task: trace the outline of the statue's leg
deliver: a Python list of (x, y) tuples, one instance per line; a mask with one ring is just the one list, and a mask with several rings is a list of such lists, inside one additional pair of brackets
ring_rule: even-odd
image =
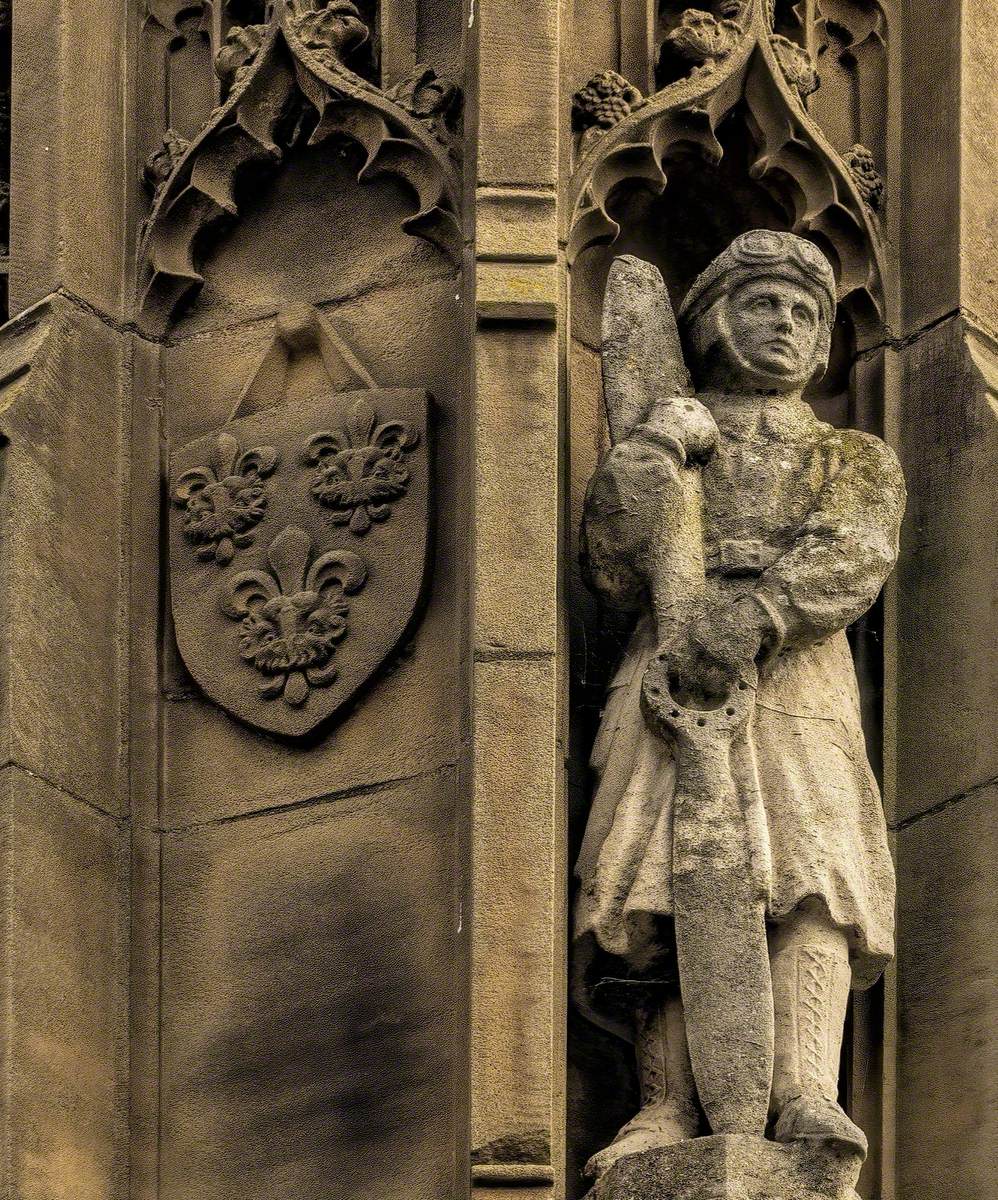
[(770, 932), (770, 953), (773, 984), (775, 1024), (775, 1061), (771, 1110), (776, 1119), (774, 1135), (777, 1141), (808, 1139), (836, 1142), (866, 1155), (867, 1139), (837, 1102), (840, 1053), (851, 979), (847, 936), (817, 912), (799, 909)]
[(664, 999), (650, 1003), (637, 1012), (635, 1045), (641, 1096), (641, 1108), (637, 1115), (621, 1129), (612, 1143), (589, 1160), (586, 1167), (586, 1175), (597, 1177), (623, 1156), (669, 1145), (696, 1136), (699, 1124), (699, 1113), (686, 1037), (683, 1010), (679, 995), (676, 991)]

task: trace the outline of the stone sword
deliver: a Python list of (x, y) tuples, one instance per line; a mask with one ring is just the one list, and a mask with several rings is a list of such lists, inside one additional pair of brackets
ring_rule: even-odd
[[(680, 985), (693, 1073), (700, 1099), (714, 1133), (764, 1133), (773, 1075), (774, 1018), (763, 892), (756, 879), (745, 807), (759, 792), (750, 755), (731, 754), (752, 718), (757, 682), (754, 668), (720, 706), (704, 710), (684, 707), (673, 698), (669, 681), (669, 647), (704, 606), (706, 591), (701, 470), (676, 447), (671, 480), (653, 500), (658, 532), (649, 539), (644, 572), (649, 582), (660, 650), (647, 668), (642, 686), (642, 709), (651, 730), (675, 746), (676, 774), (673, 814), (673, 907)], [(616, 258), (609, 272), (603, 312), (603, 381), (611, 438), (615, 444), (641, 425), (654, 440), (656, 426), (670, 427), (671, 408), (689, 406), (695, 395), (683, 358), (676, 321), (661, 274), (653, 265), (628, 255)], [(648, 512), (648, 496), (639, 505)]]

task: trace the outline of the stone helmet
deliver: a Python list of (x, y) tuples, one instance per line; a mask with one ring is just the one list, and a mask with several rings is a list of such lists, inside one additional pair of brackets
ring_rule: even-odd
[(822, 326), (815, 347), (812, 378), (820, 377), (827, 365), (836, 306), (836, 289), (834, 273), (828, 259), (813, 243), (791, 233), (757, 229), (741, 234), (705, 268), (692, 284), (678, 312), (678, 322), (695, 368), (697, 361), (703, 362), (721, 341), (727, 341), (725, 307), (718, 302), (735, 294), (741, 285), (763, 278), (784, 279), (803, 287), (818, 300)]

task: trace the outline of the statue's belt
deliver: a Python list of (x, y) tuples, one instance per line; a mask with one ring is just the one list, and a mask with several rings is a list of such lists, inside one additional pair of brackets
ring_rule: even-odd
[(782, 553), (782, 549), (760, 539), (723, 539), (714, 543), (709, 543), (706, 549), (706, 566), (709, 573), (727, 576), (757, 575), (773, 564)]

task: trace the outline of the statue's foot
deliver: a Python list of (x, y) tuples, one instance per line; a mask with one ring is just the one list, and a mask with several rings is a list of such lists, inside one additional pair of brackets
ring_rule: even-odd
[(668, 1102), (647, 1105), (630, 1121), (622, 1127), (612, 1143), (591, 1157), (584, 1168), (585, 1176), (598, 1180), (617, 1160), (630, 1155), (671, 1145), (695, 1137), (699, 1124), (696, 1112)]
[(865, 1160), (868, 1148), (867, 1138), (863, 1132), (846, 1114), (838, 1103), (819, 1096), (798, 1095), (789, 1100), (782, 1109), (774, 1130), (774, 1139), (779, 1142), (789, 1142), (797, 1140), (818, 1140), (837, 1144), (858, 1153)]

